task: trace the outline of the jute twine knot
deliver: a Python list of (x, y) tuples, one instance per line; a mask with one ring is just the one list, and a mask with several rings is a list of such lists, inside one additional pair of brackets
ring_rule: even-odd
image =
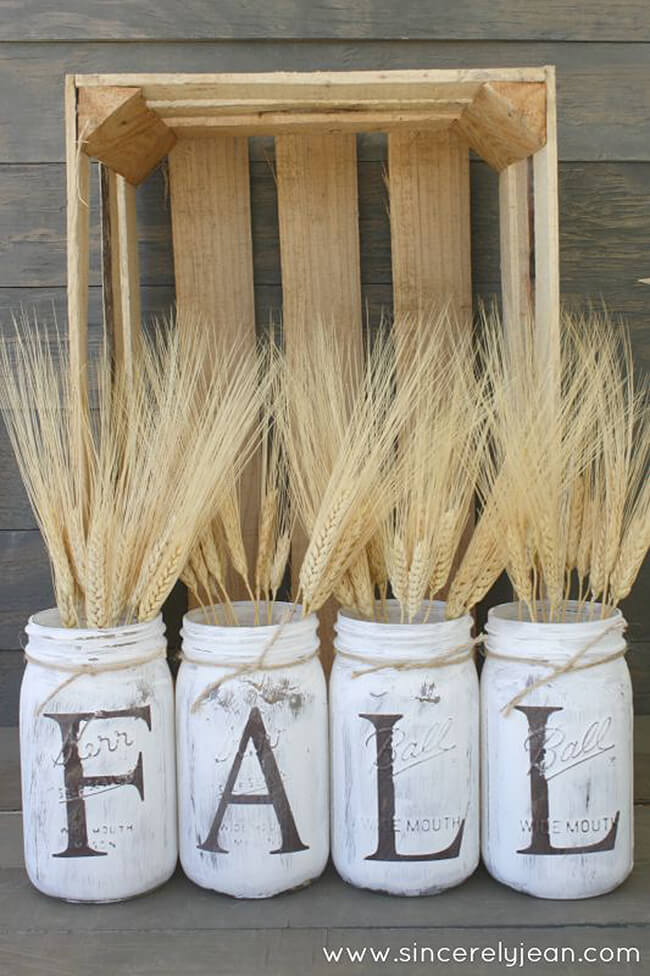
[[(297, 607), (294, 603), (289, 613), (285, 614), (269, 641), (265, 644), (257, 658), (250, 662), (235, 666), (233, 670), (208, 685), (195, 700), (191, 707), (191, 713), (195, 713), (206, 700), (226, 682), (240, 678), (244, 675), (259, 670), (274, 670), (286, 668), (311, 659), (316, 655), (317, 650), (308, 656), (290, 664), (284, 663), (265, 663), (266, 656), (284, 631), (285, 627), (290, 623), (295, 615)], [(188, 659), (185, 655), (181, 655), (181, 659), (200, 666), (215, 667), (214, 663), (210, 661), (198, 661), (194, 659)]]
[[(102, 673), (123, 670), (142, 665), (164, 656), (165, 647), (155, 649), (155, 653), (149, 653), (136, 658), (120, 662), (85, 662), (77, 665), (55, 664), (54, 669), (58, 671), (70, 672), (69, 676), (55, 687), (40, 704), (36, 711), (36, 715), (40, 716), (44, 708), (53, 698), (79, 678), (85, 675), (97, 675)], [(30, 655), (26, 649), (24, 655), (26, 662), (48, 667), (40, 658)]]
[(534, 658), (498, 653), (487, 649), (485, 642), (488, 635), (481, 635), (484, 646), (483, 654), (486, 658), (490, 658), (550, 668), (549, 673), (540, 677), (517, 693), (506, 705), (502, 707), (501, 712), (507, 717), (518, 704), (534, 691), (564, 674), (571, 672), (591, 669), (625, 656), (626, 648), (595, 659), (586, 663), (579, 663), (583, 655), (597, 644), (606, 636), (615, 630), (623, 630), (624, 625), (618, 619), (577, 650), (567, 661), (560, 665), (555, 664), (547, 658), (541, 657)]

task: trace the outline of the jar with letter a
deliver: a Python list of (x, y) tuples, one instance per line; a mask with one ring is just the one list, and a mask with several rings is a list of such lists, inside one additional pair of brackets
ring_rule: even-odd
[[(243, 602), (233, 604), (240, 625), (212, 625), (209, 611), (195, 610), (185, 616), (183, 626), (183, 660), (177, 680), (177, 735), (180, 853), (183, 870), (198, 885), (238, 897), (262, 898), (305, 884), (323, 872), (329, 853), (329, 822), (326, 685), (318, 654), (317, 619), (315, 615), (301, 616), (301, 608), (279, 603), (273, 604), (271, 624), (256, 625), (254, 604)], [(219, 619), (227, 619), (220, 607)]]

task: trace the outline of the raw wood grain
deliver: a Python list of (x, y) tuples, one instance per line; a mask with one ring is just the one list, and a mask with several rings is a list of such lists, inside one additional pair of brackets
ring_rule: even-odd
[[(218, 331), (233, 345), (255, 345), (255, 306), (247, 139), (240, 137), (218, 136), (213, 139), (178, 144), (171, 153), (169, 163), (173, 244), (177, 307), (180, 314), (199, 315), (205, 322), (205, 327)], [(255, 562), (260, 493), (258, 464), (253, 463), (242, 479), (240, 499), (244, 539), (250, 566)], [(246, 599), (246, 592), (242, 581), (232, 573), (229, 590), (231, 597)]]
[[(162, 63), (169, 72), (210, 71), (217, 65), (223, 72), (326, 69), (449, 68), (471, 65), (478, 67), (556, 64), (558, 73), (558, 139), (561, 160), (650, 160), (650, 88), (647, 84), (648, 46), (642, 43), (603, 43), (604, 34), (598, 44), (482, 41), (367, 41), (362, 43), (315, 41), (305, 45), (288, 42), (242, 44), (235, 41), (214, 42), (102, 43), (49, 43), (46, 48), (27, 43), (0, 43), (0, 87), (7, 110), (0, 120), (0, 162), (62, 162), (64, 157), (61, 79), (66, 72), (113, 72), (158, 71)], [(362, 144), (359, 158), (378, 158), (368, 155)]]
[(650, 39), (650, 15), (643, 0), (621, 0), (613, 5), (609, 0), (593, 0), (588, 4), (550, 0), (543, 6), (533, 0), (495, 0), (489, 6), (477, 5), (468, 0), (457, 0), (453, 5), (441, 0), (425, 5), (417, 0), (405, 0), (397, 6), (392, 0), (372, 0), (363, 4), (334, 0), (324, 0), (315, 7), (286, 0), (276, 0), (263, 6), (243, 4), (238, 0), (222, 0), (217, 7), (208, 0), (187, 0), (181, 7), (172, 0), (153, 0), (114, 7), (97, 0), (66, 0), (54, 10), (43, 0), (25, 5), (15, 0), (7, 0), (0, 35), (1, 40), (53, 40), (62, 38), (81, 41), (122, 39), (181, 40), (232, 38), (241, 40), (260, 39), (268, 40), (340, 38), (344, 40), (385, 38), (496, 39), (619, 40)]
[[(565, 164), (561, 166), (559, 182), (562, 213), (560, 245), (563, 294), (588, 296), (597, 301), (601, 293), (615, 298), (617, 310), (624, 311), (626, 290), (632, 317), (650, 311), (650, 287), (637, 283), (648, 276), (647, 240), (650, 233), (650, 163)], [(4, 230), (0, 268), (0, 289), (25, 289), (22, 297), (28, 303), (31, 289), (51, 289), (65, 285), (65, 177), (61, 165), (0, 166), (0, 203)], [(137, 190), (139, 251), (143, 286), (173, 284), (170, 216), (163, 174), (158, 170)], [(391, 282), (388, 224), (382, 162), (358, 162), (362, 258), (362, 281), (368, 285)], [(472, 205), (472, 266), (476, 284), (495, 284), (499, 281), (498, 224), (498, 178), (486, 165), (473, 161), (470, 166)], [(255, 276), (257, 285), (278, 285), (280, 280), (276, 198), (273, 172), (268, 162), (251, 163)], [(91, 240), (92, 264), (91, 284), (99, 285), (99, 234), (96, 199), (93, 192)]]
[(78, 127), (84, 151), (88, 155), (97, 159), (134, 185), (139, 184), (160, 162), (175, 144), (176, 138), (155, 113), (147, 107), (138, 87), (106, 87), (99, 89), (80, 87), (78, 91)]
[(531, 212), (530, 161), (526, 159), (507, 166), (499, 175), (499, 229), (503, 326), (513, 341), (521, 332), (521, 327), (532, 310), (531, 269)]
[(546, 111), (547, 136), (544, 146), (533, 155), (534, 241), (535, 279), (534, 301), (535, 313), (535, 336), (540, 362), (552, 364), (553, 376), (557, 381), (560, 374), (560, 266), (558, 165), (556, 131), (555, 68), (547, 68)]
[(67, 263), (68, 315), (68, 331), (70, 346), (70, 359), (71, 379), (83, 405), (86, 399), (85, 384), (90, 249), (89, 245), (90, 201), (90, 161), (80, 149), (77, 122), (77, 94), (73, 79), (68, 75), (65, 86), (66, 163)]
[(135, 187), (118, 174), (100, 164), (104, 326), (111, 341), (115, 359), (127, 372), (131, 373), (141, 322), (140, 284), (136, 214), (136, 196)]
[(395, 312), (399, 316), (411, 313), (425, 314), (433, 308), (450, 302), (456, 313), (463, 317), (472, 311), (470, 235), (470, 197), (469, 152), (466, 141), (455, 133), (428, 134), (420, 132), (390, 133), (388, 140), (388, 169), (392, 247), (392, 270)]
[[(361, 354), (361, 283), (359, 237), (356, 146), (354, 135), (336, 135), (281, 136), (276, 139), (276, 159), (283, 302), (283, 328), (285, 345), (290, 362), (293, 348), (309, 342), (309, 330), (319, 328), (330, 330), (339, 342), (347, 345), (353, 355)], [(330, 601), (319, 614), (320, 624), (321, 655), (326, 666), (331, 662), (333, 629), (337, 608)], [(295, 589), (306, 546), (304, 537), (298, 537), (292, 547), (292, 567)]]
[(484, 84), (473, 101), (464, 111), (454, 126), (465, 138), (473, 150), (498, 172), (514, 162), (524, 159), (542, 147), (546, 140), (546, 85), (538, 82), (521, 85), (496, 82)]

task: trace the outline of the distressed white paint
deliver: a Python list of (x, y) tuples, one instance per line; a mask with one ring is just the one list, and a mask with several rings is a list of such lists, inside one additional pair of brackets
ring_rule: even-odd
[[(388, 623), (370, 622), (340, 612), (337, 623), (336, 656), (330, 683), (330, 713), (332, 800), (332, 856), (342, 878), (358, 886), (403, 895), (433, 894), (460, 883), (475, 871), (479, 856), (478, 765), (478, 682), (475, 665), (470, 656), (462, 663), (432, 667), (426, 663), (471, 644), (471, 617), (444, 621), (444, 603), (433, 603), (428, 623), (400, 624), (397, 604), (388, 601)], [(395, 805), (394, 814), (396, 854), (426, 856), (447, 849), (458, 836), (460, 825), (464, 824), (457, 856), (436, 860), (368, 860), (378, 851), (379, 819), (378, 763), (392, 760)], [(393, 725), (392, 749), (379, 757), (377, 729), (363, 714), (402, 716)], [(394, 661), (423, 662), (421, 667), (402, 669), (389, 666)]]
[[(162, 617), (148, 623), (101, 631), (62, 628), (57, 610), (47, 610), (32, 617), (28, 625), (27, 664), (22, 684), (20, 707), (20, 735), (25, 861), (30, 880), (41, 892), (67, 900), (89, 902), (117, 901), (146, 892), (168, 880), (177, 863), (177, 841), (172, 678), (165, 658), (166, 646)], [(81, 784), (82, 806), (73, 804), (75, 789), (66, 789), (66, 758), (71, 772), (75, 738), (82, 777), (112, 777), (132, 774), (141, 756), (143, 796), (132, 784)], [(80, 808), (85, 812), (88, 847), (102, 856), (83, 856), (73, 842), (82, 836), (77, 818)], [(150, 729), (142, 711), (131, 715), (100, 717), (88, 713), (149, 708)], [(81, 713), (77, 736), (68, 735), (64, 743), (66, 714)], [(69, 849), (72, 856), (60, 857), (54, 855)], [(75, 669), (85, 669), (87, 673), (75, 674)]]
[[(533, 659), (547, 659), (557, 666), (591, 642), (581, 661), (585, 664), (624, 650), (624, 620), (618, 610), (612, 619), (578, 622), (575, 604), (562, 624), (538, 623), (518, 619), (518, 604), (508, 604), (490, 610), (488, 622), (488, 656), (481, 677), (482, 779), (482, 854), (488, 870), (498, 880), (518, 890), (540, 897), (566, 899), (596, 896), (612, 890), (626, 878), (633, 866), (633, 722), (631, 681), (624, 658), (559, 676), (525, 696), (518, 706), (561, 709), (549, 714), (542, 733), (534, 734), (532, 760), (529, 741), (531, 728), (527, 714), (515, 709), (505, 716), (502, 710), (518, 692), (549, 672), (549, 668), (533, 663)], [(533, 830), (545, 831), (551, 847), (575, 847), (600, 843), (607, 837), (618, 812), (618, 822), (613, 849), (580, 853), (517, 853), (534, 843)], [(547, 781), (548, 817), (543, 817), (537, 800), (537, 822), (533, 822), (533, 795), (539, 774)], [(489, 652), (529, 659), (520, 662), (489, 658)]]
[[(235, 603), (241, 626), (206, 626), (201, 609), (185, 615), (183, 627), (183, 661), (177, 678), (177, 729), (180, 856), (184, 872), (198, 885), (238, 897), (261, 898), (306, 884), (324, 871), (329, 851), (328, 746), (326, 683), (318, 656), (317, 618), (313, 615), (303, 618), (287, 604), (275, 604), (271, 626), (254, 626), (252, 604)], [(215, 822), (218, 808), (253, 709), (258, 710), (303, 849), (274, 854), (282, 845), (283, 835), (276, 807), (268, 802), (228, 804), (216, 834), (219, 851), (202, 849)], [(248, 740), (231, 793), (269, 796), (269, 784), (252, 741)], [(264, 662), (252, 670), (266, 648)]]

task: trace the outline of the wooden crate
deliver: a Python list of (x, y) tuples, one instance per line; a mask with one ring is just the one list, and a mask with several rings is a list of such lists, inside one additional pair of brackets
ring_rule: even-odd
[[(168, 155), (177, 304), (180, 310), (195, 310), (225, 333), (254, 336), (254, 299), (248, 149), (248, 136), (273, 135), (275, 142), (285, 341), (288, 352), (309, 338), (304, 325), (320, 321), (360, 348), (362, 316), (357, 180), (356, 133), (378, 131), (387, 133), (394, 308), (397, 313), (423, 311), (442, 301), (451, 301), (461, 313), (472, 310), (469, 159), (471, 149), (499, 173), (501, 279), (505, 327), (515, 330), (532, 302), (535, 308), (540, 356), (557, 357), (559, 320), (558, 198), (554, 68), (386, 71), (205, 75), (77, 75), (66, 78), (68, 225), (68, 302), (74, 372), (82, 389), (86, 346), (89, 233), (88, 193), (91, 156), (102, 163), (104, 307), (116, 354), (128, 366), (140, 320), (135, 187)], [(247, 526), (255, 526), (258, 491), (252, 480), (246, 490)], [(254, 546), (254, 531), (249, 531), (247, 545)]]

